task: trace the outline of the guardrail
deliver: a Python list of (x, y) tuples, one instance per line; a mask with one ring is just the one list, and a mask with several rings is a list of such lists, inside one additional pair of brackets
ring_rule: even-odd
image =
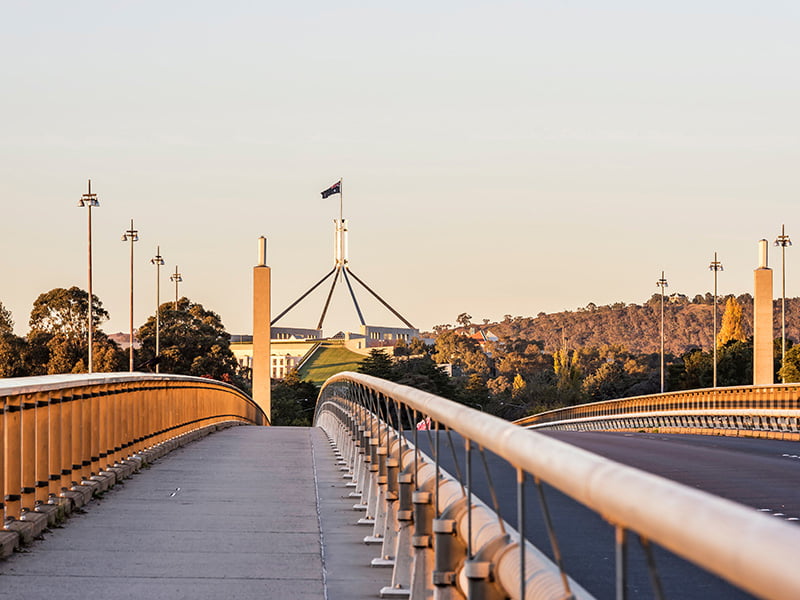
[[(526, 479), (547, 483), (609, 520), (616, 531), (616, 574), (617, 598), (625, 598), (627, 573), (626, 542), (628, 531), (638, 534), (647, 557), (653, 542), (761, 598), (792, 600), (800, 589), (800, 572), (795, 568), (794, 553), (800, 542), (800, 529), (737, 504), (615, 462), (475, 410), (419, 390), (356, 373), (341, 373), (327, 380), (319, 396), (315, 419), (336, 446), (359, 509), (367, 513), (360, 522), (374, 527), (364, 542), (381, 544), (381, 555), (372, 561), (373, 566), (392, 566), (392, 583), (381, 590), (381, 597), (494, 598), (556, 599), (592, 597), (564, 572), (554, 531), (550, 531), (556, 565), (509, 527), (498, 515), (472, 495), (471, 453), (487, 449), (508, 462), (517, 472), (517, 520), (519, 529), (524, 531)], [(439, 431), (459, 433), (465, 440), (465, 469), (454, 478), (439, 468)], [(437, 429), (433, 460), (420, 452), (418, 443), (419, 427)], [(654, 596), (661, 597), (657, 576), (654, 580)], [(545, 520), (549, 523), (547, 508), (543, 505)]]
[[(195, 432), (229, 422), (268, 424), (266, 416), (248, 396), (233, 386), (213, 380), (187, 376), (120, 373), (100, 373), (89, 375), (63, 375), (0, 379), (0, 440), (3, 444), (0, 462), (1, 508), (6, 531), (16, 531), (25, 541), (40, 530), (42, 520), (54, 520), (57, 512), (71, 505), (81, 506), (93, 494), (106, 489), (118, 479), (128, 476), (150, 458), (159, 456), (175, 446), (170, 440), (185, 440)], [(3, 547), (17, 545), (19, 540), (7, 539)]]
[(635, 397), (591, 403), (553, 410), (517, 420), (514, 424), (533, 429), (546, 428), (555, 430), (592, 431), (658, 430), (662, 432), (761, 437), (800, 441), (800, 384), (781, 384), (769, 386), (749, 386), (712, 388)]

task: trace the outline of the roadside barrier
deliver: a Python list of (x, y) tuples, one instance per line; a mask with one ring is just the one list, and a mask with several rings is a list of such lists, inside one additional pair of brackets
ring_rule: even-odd
[(652, 395), (597, 402), (552, 410), (514, 421), (518, 425), (526, 428), (580, 431), (625, 431), (656, 430), (660, 432), (771, 438), (798, 441), (800, 437), (800, 384), (782, 384), (769, 386), (722, 387)]

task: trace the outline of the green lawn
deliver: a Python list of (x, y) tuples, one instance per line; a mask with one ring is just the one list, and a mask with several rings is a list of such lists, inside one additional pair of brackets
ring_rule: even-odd
[(365, 358), (363, 355), (353, 352), (340, 345), (331, 345), (321, 344), (314, 353), (299, 370), (298, 374), (301, 379), (320, 385), (331, 376), (342, 371), (356, 371), (359, 363)]

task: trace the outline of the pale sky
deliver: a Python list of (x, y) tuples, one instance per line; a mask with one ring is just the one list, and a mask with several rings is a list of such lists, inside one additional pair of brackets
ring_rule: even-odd
[[(751, 292), (759, 238), (775, 239), (783, 222), (800, 243), (798, 164), (800, 160), (800, 4), (794, 1), (554, 2), (266, 2), (44, 1), (4, 2), (0, 24), (0, 191), (3, 209), (0, 221), (0, 298), (24, 334), (34, 298), (53, 287), (86, 286), (86, 211), (75, 206), (90, 178), (102, 205), (94, 211), (94, 290), (111, 314), (106, 333), (128, 330), (128, 246), (119, 239), (133, 217), (137, 228), (135, 324), (142, 324), (155, 307), (155, 269), (149, 261), (159, 243), (167, 265), (162, 271), (162, 301), (174, 294), (167, 275), (178, 265), (184, 279), (180, 293), (219, 313), (231, 333), (250, 333), (252, 275), (258, 235), (268, 236), (275, 315), (330, 270), (338, 195), (322, 201), (320, 191), (344, 177), (344, 209), (350, 224), (351, 268), (420, 329), (453, 322), (460, 312), (492, 320), (620, 301), (641, 303), (653, 294), (662, 269), (673, 291), (692, 295), (712, 289), (708, 264), (716, 250), (726, 269), (719, 277), (720, 294)], [(315, 326), (325, 297), (321, 290), (279, 325)], [(325, 333), (358, 327), (342, 285)], [(787, 250), (787, 295), (799, 295), (800, 249)], [(362, 292), (366, 320), (371, 324), (400, 325)], [(780, 254), (772, 250), (770, 261), (779, 276)]]

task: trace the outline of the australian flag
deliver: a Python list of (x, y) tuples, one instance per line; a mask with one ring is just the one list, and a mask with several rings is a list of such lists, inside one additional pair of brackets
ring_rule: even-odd
[(324, 199), (332, 195), (341, 193), (341, 181), (339, 181), (334, 184), (325, 190), (321, 192), (322, 199)]

